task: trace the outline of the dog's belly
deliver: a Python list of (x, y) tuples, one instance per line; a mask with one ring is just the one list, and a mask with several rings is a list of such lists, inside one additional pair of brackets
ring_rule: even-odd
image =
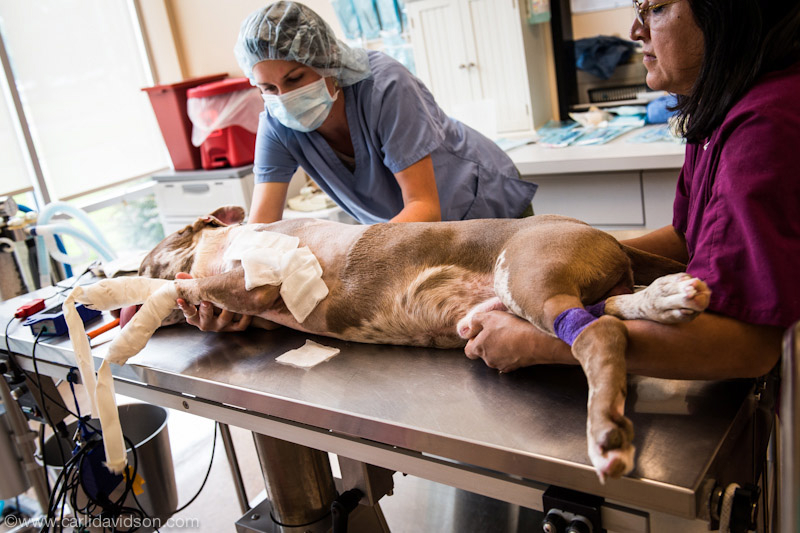
[[(426, 268), (418, 272), (398, 277), (397, 281), (380, 294), (373, 294), (378, 303), (367, 313), (343, 327), (337, 317), (331, 315), (336, 308), (341, 309), (348, 305), (347, 296), (334, 294), (326, 309), (326, 318), (334, 322), (325, 334), (357, 342), (449, 348), (463, 347), (466, 343), (457, 333), (457, 323), (472, 307), (494, 296), (493, 275), (486, 273), (478, 273), (457, 266), (447, 265)], [(346, 301), (337, 302), (336, 298), (342, 298)]]
[(358, 313), (352, 285), (346, 290), (333, 291), (302, 324), (297, 322), (281, 302), (259, 314), (261, 318), (300, 331), (357, 342), (443, 348), (462, 348), (466, 341), (457, 334), (457, 324), (473, 307), (495, 296), (492, 274), (478, 273), (456, 266), (439, 266), (424, 269), (416, 273), (398, 277), (397, 281), (378, 294), (369, 294), (367, 286), (354, 291), (373, 298), (374, 304), (367, 313)]

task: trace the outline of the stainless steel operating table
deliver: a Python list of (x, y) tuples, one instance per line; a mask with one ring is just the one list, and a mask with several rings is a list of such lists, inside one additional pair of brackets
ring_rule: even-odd
[[(753, 471), (759, 471), (772, 424), (771, 385), (764, 391), (751, 379), (718, 382), (678, 381), (631, 377), (626, 412), (635, 426), (636, 468), (628, 477), (600, 484), (587, 458), (585, 433), (587, 388), (580, 367), (543, 366), (502, 375), (458, 351), (358, 344), (307, 335), (285, 329), (228, 334), (202, 333), (189, 326), (173, 326), (159, 329), (143, 351), (123, 367), (113, 367), (118, 393), (241, 427), (280, 443), (292, 443), (438, 482), (536, 510), (543, 510), (542, 494), (551, 485), (602, 497), (602, 527), (609, 531), (688, 531), (715, 520), (709, 504), (729, 482), (754, 482)], [(65, 337), (42, 338), (35, 349), (40, 372), (61, 379), (74, 364), (70, 341)], [(309, 339), (342, 349), (338, 356), (307, 371), (279, 364), (275, 358)], [(30, 370), (34, 336), (17, 321), (9, 327), (8, 342), (25, 369)], [(27, 296), (0, 303), (0, 318), (6, 323)], [(98, 365), (108, 343), (93, 350)]]

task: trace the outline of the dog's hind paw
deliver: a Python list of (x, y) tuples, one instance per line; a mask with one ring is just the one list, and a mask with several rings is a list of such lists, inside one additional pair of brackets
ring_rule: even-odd
[(459, 320), (456, 327), (458, 335), (463, 339), (471, 339), (480, 332), (475, 330), (475, 326), (472, 319), (476, 313), (487, 312), (494, 310), (507, 311), (507, 307), (502, 303), (498, 297), (493, 297), (484, 302), (473, 307), (463, 318)]

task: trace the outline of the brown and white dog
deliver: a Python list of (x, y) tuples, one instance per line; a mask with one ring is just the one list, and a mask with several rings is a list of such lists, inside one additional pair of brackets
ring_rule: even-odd
[[(626, 247), (609, 235), (571, 218), (547, 215), (518, 219), (473, 220), (456, 222), (350, 225), (313, 219), (287, 220), (269, 224), (241, 226), (245, 214), (241, 208), (225, 207), (166, 238), (142, 261), (141, 276), (172, 279), (180, 272), (190, 273), (194, 279), (176, 281), (179, 296), (194, 305), (206, 300), (225, 310), (255, 316), (254, 325), (270, 328), (282, 325), (301, 331), (357, 342), (452, 348), (463, 347), (469, 334), (471, 311), (488, 308), (505, 309), (554, 336), (554, 321), (563, 311), (598, 302), (621, 286), (631, 291), (634, 284), (650, 284), (644, 291), (607, 297), (604, 316), (586, 326), (574, 340), (571, 351), (585, 372), (589, 387), (587, 434), (589, 455), (601, 480), (629, 472), (633, 466), (633, 427), (623, 413), (626, 390), (625, 352), (628, 334), (622, 319), (646, 319), (673, 324), (690, 320), (707, 307), (710, 293), (704, 283), (683, 273), (683, 264)], [(301, 246), (308, 246), (320, 263), (329, 293), (301, 324), (296, 321), (280, 297), (278, 286), (267, 285), (246, 290), (242, 264), (224, 264), (223, 252), (244, 228), (298, 236)]]

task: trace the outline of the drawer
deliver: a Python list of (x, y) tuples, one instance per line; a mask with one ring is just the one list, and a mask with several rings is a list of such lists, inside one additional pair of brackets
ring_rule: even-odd
[(641, 180), (639, 171), (631, 172), (595, 173), (560, 175), (544, 175), (526, 178), (540, 185), (533, 199), (534, 214), (557, 214), (572, 217), (596, 226), (643, 226), (645, 221)]
[(195, 217), (205, 215), (224, 205), (238, 205), (248, 210), (251, 202), (253, 190), (253, 174), (240, 178), (216, 180), (194, 180), (157, 182), (155, 188), (156, 200), (160, 214), (164, 217), (175, 216), (186, 216)]
[(167, 236), (177, 231), (182, 229), (186, 226), (194, 223), (199, 218), (195, 216), (179, 217), (165, 217), (161, 216), (160, 221), (164, 231), (164, 235)]

